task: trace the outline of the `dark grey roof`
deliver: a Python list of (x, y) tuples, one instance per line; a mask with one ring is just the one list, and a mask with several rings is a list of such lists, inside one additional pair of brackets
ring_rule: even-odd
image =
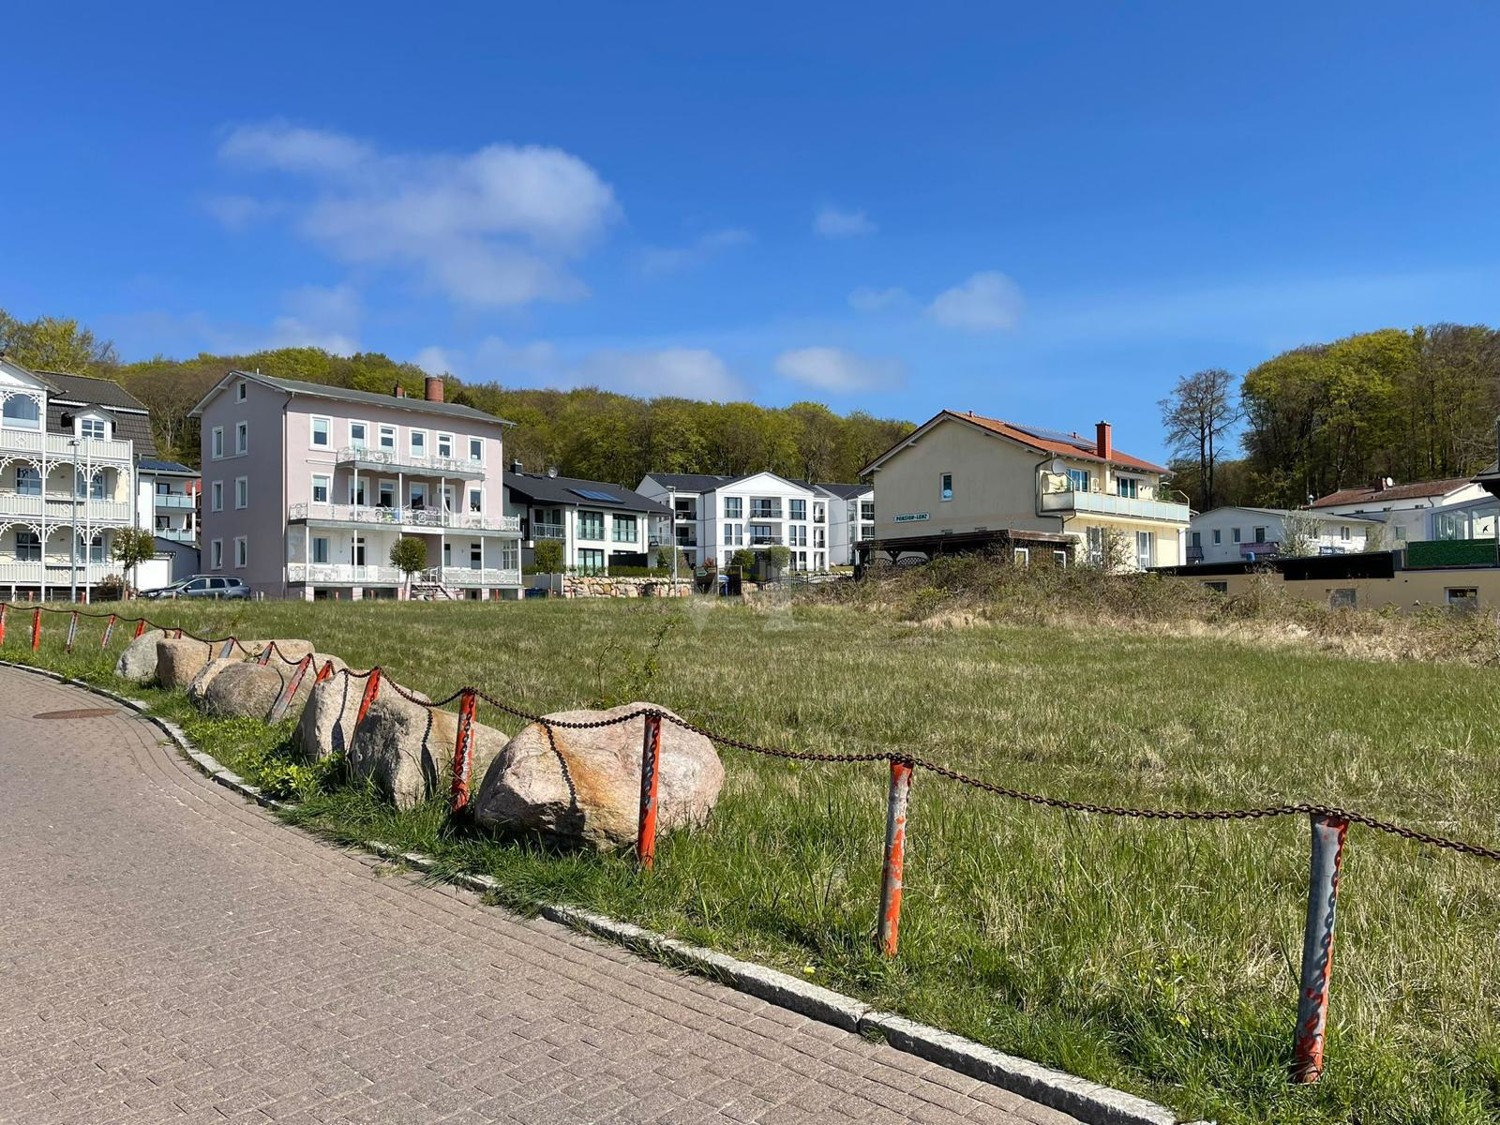
[[(136, 455), (154, 456), (156, 452), (148, 414), (133, 411), (115, 411), (103, 406), (98, 406), (99, 410), (110, 417), (113, 422), (111, 437), (116, 440), (128, 440), (134, 443), (133, 449)], [(70, 417), (87, 408), (71, 405), (49, 396), (48, 407), (47, 429), (50, 433), (71, 435), (74, 431), (72, 423), (65, 424), (62, 419), (65, 414)]]
[(120, 384), (113, 380), (51, 371), (37, 371), (37, 375), (54, 388), (56, 396), (68, 401), (77, 402), (104, 407), (145, 412), (148, 408)]
[(819, 483), (815, 486), (843, 499), (852, 499), (872, 490), (872, 485), (866, 484)]
[(665, 487), (686, 492), (709, 492), (744, 478), (731, 476), (698, 474), (647, 473), (650, 478)]
[[(589, 506), (597, 505), (637, 512), (670, 516), (671, 510), (665, 506), (623, 486), (602, 482), (558, 476), (554, 477), (538, 474), (505, 472), (502, 483), (514, 494), (525, 498), (532, 503)], [(602, 494), (598, 496), (582, 495), (583, 491)], [(602, 495), (608, 495), (611, 499), (603, 500)]]
[(435, 403), (415, 395), (403, 397), (320, 384), (234, 371), (228, 374), (258, 379), (291, 394), (406, 410), (415, 412), (481, 421), (496, 424), (512, 424), (496, 416), (464, 405), (449, 402)]
[(181, 473), (195, 476), (199, 475), (199, 471), (178, 462), (160, 460), (153, 458), (143, 457), (138, 459), (138, 469), (148, 472), (167, 473)]

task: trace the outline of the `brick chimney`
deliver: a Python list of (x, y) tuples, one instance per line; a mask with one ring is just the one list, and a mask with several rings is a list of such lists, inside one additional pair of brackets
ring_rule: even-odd
[(1111, 459), (1113, 450), (1112, 443), (1112, 425), (1106, 421), (1101, 421), (1096, 424), (1096, 454), (1102, 459), (1107, 461)]
[(428, 375), (425, 381), (425, 398), (427, 402), (440, 403), (444, 402), (444, 379), (440, 376), (434, 376)]
[(393, 396), (398, 399), (407, 397), (404, 388), (399, 383), (394, 385), (393, 392)]

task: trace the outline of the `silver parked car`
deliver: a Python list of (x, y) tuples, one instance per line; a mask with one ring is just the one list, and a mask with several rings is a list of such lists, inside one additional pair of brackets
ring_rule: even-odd
[(142, 596), (149, 599), (203, 598), (225, 599), (245, 599), (250, 597), (250, 588), (243, 580), (231, 577), (197, 575), (162, 588), (145, 592)]

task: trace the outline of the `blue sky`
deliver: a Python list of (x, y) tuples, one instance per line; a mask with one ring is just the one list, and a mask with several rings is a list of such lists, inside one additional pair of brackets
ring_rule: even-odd
[(1160, 453), (1158, 401), (1177, 377), (1208, 365), (1240, 371), (1285, 347), (1375, 328), (1446, 320), (1493, 323), (1500, 284), (1499, 9), (1492, 5), (1020, 5), (374, 4), (346, 5), (23, 5), (8, 16), (7, 87), (12, 95), (0, 188), (1, 305), (16, 315), (73, 314), (115, 340), (126, 359), (297, 344), (380, 351), (471, 379), (788, 403), (807, 398), (919, 421), (944, 406), (1073, 430), (1109, 417), (1122, 449)]

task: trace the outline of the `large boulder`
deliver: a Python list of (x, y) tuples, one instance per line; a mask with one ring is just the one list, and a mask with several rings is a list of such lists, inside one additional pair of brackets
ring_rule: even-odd
[(204, 709), (207, 690), (218, 674), (231, 665), (243, 662), (238, 654), (222, 659), (215, 653), (214, 657), (208, 662), (187, 687), (186, 692), (189, 702), (200, 709)]
[(315, 761), (347, 753), (353, 734), (364, 687), (364, 681), (353, 679), (346, 675), (336, 674), (315, 685), (302, 712), (293, 740), (306, 760)]
[[(316, 651), (312, 642), (301, 639), (284, 639), (279, 638), (272, 640), (248, 640), (240, 642), (251, 660), (257, 659), (268, 645), (276, 645), (270, 659), (271, 664), (284, 664), (288, 661), (298, 661), (307, 655)], [(278, 659), (278, 653), (285, 659)]]
[[(410, 809), (437, 794), (446, 794), (451, 787), (458, 715), (452, 711), (432, 708), (406, 699), (383, 683), (363, 722), (356, 725), (347, 755), (351, 776), (369, 781), (401, 810)], [(470, 779), (482, 776), (507, 743), (505, 734), (476, 721)], [(363, 681), (351, 680), (349, 693), (356, 711), (363, 692)]]
[(115, 675), (138, 684), (147, 684), (155, 680), (157, 671), (157, 643), (168, 635), (162, 630), (152, 629), (133, 639), (119, 657), (115, 667)]
[(159, 685), (169, 690), (185, 690), (217, 653), (215, 646), (205, 641), (182, 638), (164, 637), (157, 642), (157, 660), (156, 677)]
[[(639, 701), (604, 711), (581, 710), (544, 716), (544, 722), (527, 725), (509, 743), (486, 771), (474, 805), (475, 820), (484, 826), (512, 832), (535, 833), (604, 850), (634, 844), (638, 830), (644, 716), (588, 730), (552, 725), (550, 739), (546, 722), (601, 722), (655, 707)], [(666, 720), (662, 725), (657, 832), (705, 821), (716, 802), (724, 779), (724, 769), (710, 740)]]
[[(222, 717), (240, 717), (268, 719), (274, 704), (295, 672), (295, 666), (260, 665), (248, 660), (229, 664), (214, 677), (204, 693), (202, 707), (206, 714)], [(304, 704), (312, 693), (313, 677), (310, 671), (303, 679), (289, 705), (287, 714), (294, 714), (296, 708)]]

